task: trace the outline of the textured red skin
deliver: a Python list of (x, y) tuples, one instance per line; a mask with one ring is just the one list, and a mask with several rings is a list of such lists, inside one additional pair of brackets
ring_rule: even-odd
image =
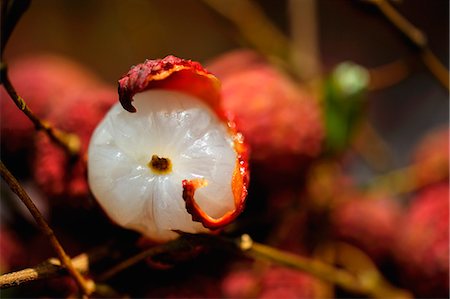
[(33, 171), (34, 178), (45, 194), (51, 198), (59, 198), (63, 199), (65, 203), (70, 202), (74, 203), (74, 199), (85, 199), (90, 194), (86, 176), (87, 168), (87, 151), (90, 139), (94, 129), (103, 118), (106, 113), (117, 100), (117, 96), (113, 87), (96, 87), (66, 96), (65, 102), (55, 107), (48, 117), (51, 122), (57, 127), (67, 132), (75, 133), (80, 138), (81, 144), (81, 148), (79, 157), (73, 161), (68, 156), (60, 147), (56, 145), (46, 136), (42, 133), (39, 134), (36, 143), (36, 148)]
[(267, 65), (267, 63), (263, 56), (256, 52), (252, 50), (246, 49), (238, 49), (222, 54), (206, 64), (208, 70), (221, 80), (225, 79), (231, 76), (244, 70), (250, 69), (254, 67), (260, 66)]
[[(298, 170), (299, 164), (320, 154), (324, 133), (321, 112), (318, 104), (313, 97), (300, 88), (286, 76), (267, 63), (263, 63), (257, 56), (246, 51), (240, 51), (236, 53), (232, 52), (213, 61), (208, 69), (213, 71), (216, 69), (222, 82), (222, 108), (234, 118), (252, 150), (252, 160), (266, 166), (271, 170), (276, 169), (286, 170), (293, 169)], [(246, 57), (250, 57), (250, 61), (242, 64)], [(241, 68), (236, 67), (238, 63), (242, 63)], [(229, 64), (229, 70), (225, 66)]]
[(225, 298), (311, 298), (316, 298), (317, 294), (316, 287), (316, 280), (310, 276), (302, 272), (286, 268), (276, 266), (272, 266), (262, 272), (249, 270), (237, 270), (229, 273), (222, 281), (222, 291)]
[(409, 210), (400, 229), (397, 237), (395, 257), (396, 257), (400, 267), (400, 273), (404, 281), (410, 289), (414, 292), (416, 296), (425, 297), (431, 297), (448, 298), (449, 294), (449, 184), (447, 182), (430, 186), (422, 191), (414, 198)]
[(392, 254), (391, 249), (392, 245), (395, 241), (399, 226), (401, 222), (402, 211), (400, 207), (393, 198), (370, 198), (362, 196), (358, 198), (351, 199), (337, 206), (332, 215), (332, 228), (335, 235), (338, 239), (348, 242), (358, 247), (364, 251), (377, 262), (381, 262)]
[[(90, 72), (75, 62), (65, 58), (53, 55), (35, 55), (37, 56), (22, 57), (11, 62), (8, 66), (9, 77), (17, 92), (24, 99), (31, 110), (39, 117), (45, 118), (54, 107), (64, 101), (65, 97), (79, 89), (98, 84), (98, 79)], [(22, 149), (26, 149), (31, 150), (30, 146), (34, 136), (34, 128), (31, 122), (17, 107), (3, 88), (0, 89), (0, 109), (1, 113), (0, 122), (2, 139), (5, 150), (12, 152)]]
[(134, 94), (147, 90), (157, 88), (180, 91), (202, 99), (214, 109), (218, 108), (220, 97), (220, 83), (218, 79), (202, 67), (199, 63), (194, 61), (181, 59), (171, 55), (162, 59), (152, 60), (147, 60), (143, 63), (131, 68), (129, 72), (118, 81), (119, 99), (124, 109), (130, 112), (135, 112), (136, 110), (132, 103)]
[(196, 97), (208, 104), (227, 125), (234, 142), (234, 148), (237, 154), (236, 166), (232, 180), (232, 187), (235, 205), (235, 209), (216, 219), (206, 214), (196, 202), (194, 196), (196, 189), (203, 186), (205, 182), (200, 180), (182, 180), (183, 192), (182, 196), (186, 204), (186, 209), (192, 216), (193, 221), (201, 222), (205, 228), (218, 229), (230, 223), (243, 211), (247, 192), (249, 180), (248, 149), (241, 134), (237, 131), (236, 126), (230, 114), (224, 113), (221, 109), (220, 102), (221, 98), (220, 91), (220, 82), (216, 77), (207, 71), (197, 62), (182, 59), (172, 56), (168, 56), (162, 59), (147, 60), (143, 63), (131, 68), (131, 70), (118, 81), (119, 99), (124, 109), (130, 112), (136, 112), (135, 108), (132, 104), (133, 96), (137, 93), (152, 89), (163, 89), (179, 91)]

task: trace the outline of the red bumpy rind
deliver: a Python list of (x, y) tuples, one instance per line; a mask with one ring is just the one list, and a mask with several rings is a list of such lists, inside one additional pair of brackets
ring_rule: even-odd
[(199, 63), (194, 61), (181, 59), (171, 55), (162, 59), (152, 60), (147, 60), (143, 63), (131, 68), (129, 72), (118, 81), (118, 85), (119, 99), (124, 109), (130, 112), (135, 112), (136, 108), (132, 104), (133, 98), (135, 94), (148, 90), (158, 88), (179, 91), (200, 98), (210, 105), (214, 109), (218, 109), (220, 96), (220, 81), (213, 75), (204, 69)]
[(131, 68), (129, 72), (118, 81), (119, 100), (124, 109), (130, 112), (136, 112), (136, 108), (132, 104), (134, 95), (140, 92), (153, 89), (164, 89), (182, 92), (196, 97), (202, 100), (216, 112), (219, 118), (227, 124), (229, 133), (233, 140), (234, 148), (237, 154), (236, 165), (231, 182), (231, 186), (234, 199), (235, 208), (219, 218), (214, 218), (205, 213), (197, 203), (194, 197), (196, 189), (204, 186), (208, 183), (204, 180), (182, 180), (183, 191), (182, 197), (186, 204), (186, 209), (192, 216), (193, 221), (201, 222), (205, 228), (218, 229), (232, 222), (243, 210), (248, 190), (249, 177), (248, 156), (248, 148), (244, 142), (242, 134), (238, 132), (235, 125), (230, 116), (222, 112), (220, 105), (221, 93), (220, 82), (217, 78), (202, 67), (198, 62), (182, 59), (172, 56), (168, 56), (162, 59), (147, 60), (143, 63)]

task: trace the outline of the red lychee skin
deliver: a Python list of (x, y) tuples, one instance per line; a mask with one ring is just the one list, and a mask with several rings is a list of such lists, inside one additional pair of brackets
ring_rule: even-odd
[[(277, 168), (281, 169), (298, 168), (297, 164), (292, 162), (300, 158), (309, 158), (317, 156), (320, 152), (324, 133), (321, 112), (318, 104), (312, 96), (298, 87), (286, 76), (268, 64), (256, 62), (244, 67), (239, 71), (235, 70), (232, 63), (230, 63), (232, 70), (228, 73), (218, 67), (218, 71), (223, 73), (222, 78), (222, 106), (225, 111), (234, 117), (237, 124), (250, 146), (253, 161), (264, 164), (272, 169)], [(214, 73), (214, 66), (221, 63), (216, 61), (208, 69)]]
[(238, 49), (222, 54), (206, 64), (208, 70), (221, 80), (225, 79), (230, 76), (239, 72), (250, 69), (254, 67), (262, 66), (267, 65), (267, 63), (263, 56), (256, 52), (252, 50), (246, 49)]
[(223, 280), (221, 284), (222, 292), (225, 298), (256, 298), (260, 290), (259, 279), (252, 270), (246, 270), (237, 270), (233, 271), (226, 276)]
[(443, 128), (435, 129), (424, 137), (417, 146), (413, 154), (413, 161), (416, 165), (414, 174), (416, 182), (420, 187), (431, 183), (448, 180), (449, 174), (449, 137), (450, 131), (448, 127)]
[(66, 97), (65, 102), (55, 107), (48, 117), (53, 124), (64, 131), (74, 133), (79, 137), (81, 144), (81, 149), (78, 157), (73, 162), (70, 158), (63, 150), (42, 133), (38, 135), (36, 142), (36, 148), (33, 171), (34, 178), (45, 194), (51, 198), (60, 198), (66, 201), (77, 198), (86, 198), (90, 193), (87, 178), (87, 152), (90, 139), (93, 132), (96, 127), (113, 104), (117, 102), (117, 94), (113, 87), (105, 87), (107, 86), (88, 89)]
[[(90, 86), (98, 84), (98, 79), (90, 72), (75, 62), (65, 58), (54, 55), (37, 55), (15, 59), (8, 66), (8, 72), (10, 80), (17, 92), (26, 102), (29, 108), (40, 118), (45, 118), (55, 105), (60, 103), (64, 100), (66, 96), (83, 87)], [(32, 142), (34, 134), (34, 128), (31, 122), (19, 109), (13, 102), (3, 88), (0, 89), (0, 121), (2, 141), (5, 150), (12, 152), (29, 147)]]
[(397, 238), (395, 256), (398, 261), (400, 268), (400, 273), (408, 287), (418, 296), (423, 297), (431, 297), (448, 298), (449, 294), (449, 184), (446, 182), (428, 187), (422, 191), (414, 198), (409, 210), (403, 222)]
[(207, 276), (203, 274), (192, 274), (192, 273), (182, 279), (174, 281), (167, 285), (155, 287), (152, 286), (150, 290), (145, 294), (145, 298), (220, 298), (220, 290), (217, 284), (217, 282), (213, 277)]
[(250, 269), (244, 270), (236, 270), (229, 273), (222, 281), (222, 292), (225, 298), (287, 298), (315, 298), (317, 294), (317, 281), (312, 277), (302, 272), (291, 269), (276, 266), (272, 266), (261, 273)]
[(391, 255), (391, 248), (395, 240), (402, 217), (402, 212), (401, 208), (393, 198), (369, 198), (362, 196), (363, 197), (348, 200), (336, 207), (331, 216), (331, 226), (336, 238), (350, 243), (358, 247), (368, 254), (375, 262), (382, 262)]

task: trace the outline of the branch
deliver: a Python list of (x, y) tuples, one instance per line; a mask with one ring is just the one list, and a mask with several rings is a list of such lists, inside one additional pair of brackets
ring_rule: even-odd
[(288, 3), (292, 41), (292, 60), (296, 68), (301, 79), (308, 81), (316, 78), (321, 74), (320, 53), (319, 40), (318, 17), (317, 6), (318, 4), (316, 0), (289, 0)]
[[(0, 289), (8, 288), (20, 285), (27, 282), (34, 281), (42, 279), (51, 278), (57, 277), (67, 272), (58, 259), (51, 258), (32, 268), (27, 268), (22, 270), (1, 275), (0, 278)], [(72, 263), (74, 267), (78, 272), (83, 273), (87, 273), (89, 269), (90, 260), (87, 254), (82, 254), (72, 259)]]
[(245, 41), (257, 51), (266, 57), (271, 62), (287, 71), (298, 78), (302, 78), (301, 74), (299, 69), (292, 65), (291, 61), (292, 47), (289, 38), (274, 25), (261, 8), (256, 1), (248, 0), (230, 0), (226, 1), (218, 0), (203, 0), (202, 2), (210, 9), (233, 24), (240, 34), (239, 41)]
[(69, 133), (64, 132), (53, 127), (49, 123), (38, 118), (31, 110), (27, 105), (23, 98), (18, 95), (9, 78), (6, 65), (2, 63), (0, 73), (0, 79), (5, 89), (18, 108), (29, 118), (34, 125), (37, 130), (44, 131), (49, 137), (53, 141), (58, 145), (62, 147), (69, 155), (73, 156), (77, 155), (80, 149), (81, 144), (79, 139), (77, 135)]
[(380, 274), (378, 273), (377, 279), (368, 283), (361, 277), (355, 275), (344, 269), (336, 268), (319, 260), (310, 259), (303, 257), (258, 243), (252, 241), (248, 235), (242, 235), (241, 240), (237, 243), (240, 248), (246, 255), (255, 259), (263, 259), (277, 264), (282, 265), (308, 273), (327, 282), (332, 283), (350, 292), (372, 296), (376, 298), (381, 298), (377, 294), (395, 294), (397, 298), (412, 298), (408, 292), (392, 287), (385, 281), (380, 279)]
[(180, 232), (182, 235), (179, 239), (154, 247), (139, 253), (125, 260), (112, 268), (99, 277), (99, 281), (105, 281), (131, 266), (149, 257), (154, 257), (162, 253), (173, 252), (184, 252), (198, 245), (214, 247), (220, 250), (226, 250), (245, 255), (256, 260), (264, 260), (305, 272), (325, 281), (333, 283), (346, 290), (355, 293), (376, 296), (381, 293), (384, 294), (395, 294), (399, 298), (410, 298), (408, 293), (402, 290), (394, 288), (381, 278), (381, 274), (377, 275), (378, 280), (374, 281), (370, 284), (358, 276), (353, 274), (346, 270), (336, 268), (319, 260), (311, 259), (303, 257), (252, 241), (248, 235), (244, 235), (237, 241), (227, 238), (212, 235), (190, 234)]
[(46, 235), (63, 265), (74, 279), (84, 295), (89, 295), (93, 290), (93, 286), (89, 286), (86, 281), (73, 265), (71, 260), (64, 250), (53, 231), (49, 226), (46, 221), (29, 196), (13, 175), (9, 171), (1, 160), (0, 165), (1, 176), (12, 190), (26, 206), (37, 223), (40, 230)]
[(399, 30), (416, 46), (421, 50), (421, 58), (425, 65), (440, 83), (448, 90), (450, 90), (449, 83), (449, 71), (439, 60), (429, 47), (426, 35), (421, 30), (416, 27), (403, 16), (386, 0), (365, 0), (377, 7), (389, 21)]
[(4, 49), (17, 23), (23, 14), (28, 8), (32, 0), (15, 0), (11, 1), (5, 0), (1, 0), (1, 25), (0, 48), (0, 53), (4, 54)]

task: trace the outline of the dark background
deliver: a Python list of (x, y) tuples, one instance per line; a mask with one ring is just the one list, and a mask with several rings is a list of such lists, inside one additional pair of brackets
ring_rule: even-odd
[[(15, 30), (5, 52), (6, 60), (26, 54), (48, 52), (66, 55), (86, 65), (107, 81), (112, 84), (133, 65), (147, 59), (161, 58), (169, 54), (205, 62), (224, 52), (241, 46), (231, 34), (230, 24), (198, 0), (155, 1), (134, 0), (123, 1), (115, 0), (78, 1), (40, 0), (32, 3)], [(449, 111), (448, 93), (433, 77), (420, 61), (417, 49), (381, 14), (377, 8), (362, 1), (321, 0), (317, 2), (321, 62), (326, 73), (342, 61), (350, 60), (370, 69), (403, 58), (416, 61), (412, 73), (398, 84), (369, 93), (369, 105), (368, 114), (372, 123), (392, 149), (395, 166), (403, 166), (408, 162), (410, 150), (425, 133), (439, 125), (448, 125)], [(392, 1), (398, 10), (427, 35), (430, 48), (448, 68), (449, 58), (449, 0), (418, 1)], [(289, 37), (289, 6), (287, 1), (257, 1), (269, 18)], [(360, 173), (364, 177), (364, 166), (358, 166)]]

